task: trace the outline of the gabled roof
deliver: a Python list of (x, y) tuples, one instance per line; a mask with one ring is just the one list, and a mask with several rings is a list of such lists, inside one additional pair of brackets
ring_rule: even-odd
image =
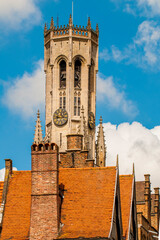
[(14, 172), (10, 181), (7, 196), (3, 221), (3, 225), (1, 237), (1, 240), (8, 239), (10, 239), (9, 238), (18, 240), (20, 239), (24, 239), (28, 236), (30, 223), (30, 216), (31, 194), (31, 172), (29, 171), (18, 171)]
[(126, 237), (126, 240), (128, 239), (128, 232), (130, 227), (131, 215), (133, 193), (133, 189), (134, 185), (133, 186), (134, 179), (134, 175), (120, 175), (120, 190), (121, 204), (122, 220), (123, 232), (123, 236)]
[[(83, 238), (102, 237), (108, 237), (111, 227), (114, 198), (117, 171), (116, 167), (107, 167), (103, 168), (79, 168), (59, 169), (59, 184), (64, 186), (64, 197), (62, 205), (61, 218), (61, 222), (63, 225), (60, 238), (77, 238), (82, 236)], [(29, 233), (30, 223), (31, 190), (31, 171), (18, 171), (13, 173), (12, 177), (10, 181), (4, 215), (1, 239), (2, 240), (10, 238), (18, 240), (26, 239)]]
[(3, 188), (4, 184), (4, 183), (5, 182), (0, 182), (0, 205), (2, 201)]
[(60, 169), (59, 174), (60, 172), (59, 185), (64, 184), (64, 197), (62, 207), (61, 221), (63, 225), (62, 229), (62, 233), (60, 238), (77, 238), (81, 237), (85, 238), (102, 237), (108, 237), (110, 231), (112, 219), (112, 213), (114, 201), (114, 195), (116, 183), (116, 176), (117, 172), (116, 167), (106, 167), (102, 168), (86, 168)]

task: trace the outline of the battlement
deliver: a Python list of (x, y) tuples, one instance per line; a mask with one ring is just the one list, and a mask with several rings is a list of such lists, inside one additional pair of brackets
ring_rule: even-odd
[(57, 152), (58, 148), (58, 146), (54, 143), (42, 143), (38, 144), (33, 144), (31, 147), (32, 154), (34, 152), (44, 152), (48, 153), (50, 151), (54, 152), (53, 151)]
[(44, 32), (45, 43), (46, 43), (52, 38), (59, 38), (71, 36), (75, 37), (86, 38), (90, 38), (96, 42), (98, 42), (99, 30), (98, 25), (97, 23), (96, 30), (92, 29), (91, 26), (90, 18), (88, 18), (88, 23), (86, 27), (80, 25), (80, 26), (72, 24), (72, 18), (70, 14), (69, 24), (62, 26), (55, 26), (54, 23), (53, 18), (51, 18), (51, 23), (49, 29), (45, 23)]

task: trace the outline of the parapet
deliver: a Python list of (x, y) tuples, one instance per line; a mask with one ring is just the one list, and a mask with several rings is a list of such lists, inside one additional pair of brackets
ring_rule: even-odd
[(58, 151), (58, 146), (54, 143), (41, 143), (39, 144), (33, 144), (31, 147), (31, 152), (34, 153), (39, 152), (43, 152), (44, 154), (44, 152), (48, 153), (49, 151), (56, 152)]
[(88, 18), (88, 23), (86, 27), (80, 25), (80, 26), (72, 24), (72, 18), (70, 15), (69, 24), (62, 26), (55, 26), (54, 23), (53, 18), (51, 18), (51, 23), (49, 29), (45, 23), (44, 32), (45, 44), (49, 42), (52, 39), (62, 38), (67, 37), (71, 37), (86, 38), (90, 38), (97, 43), (98, 43), (99, 29), (97, 23), (96, 30), (92, 29), (91, 26), (90, 18)]

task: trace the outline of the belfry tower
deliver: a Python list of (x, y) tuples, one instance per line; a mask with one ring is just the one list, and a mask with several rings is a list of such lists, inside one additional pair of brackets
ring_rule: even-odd
[(87, 27), (74, 26), (72, 22), (72, 17), (70, 16), (68, 25), (64, 26), (55, 26), (52, 17), (50, 27), (48, 30), (46, 24), (44, 30), (44, 70), (46, 74), (46, 138), (48, 141), (56, 143), (59, 147), (61, 153), (67, 149), (67, 135), (79, 134), (83, 135), (83, 149), (89, 150), (89, 158), (94, 158), (95, 150), (95, 122), (96, 100), (96, 76), (98, 69), (98, 37), (99, 33), (98, 24), (95, 32), (91, 27), (90, 17), (89, 17)]

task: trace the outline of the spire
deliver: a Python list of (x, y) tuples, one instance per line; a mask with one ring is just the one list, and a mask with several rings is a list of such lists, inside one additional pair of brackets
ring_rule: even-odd
[(119, 167), (119, 155), (117, 154), (116, 166)]
[(105, 167), (106, 163), (106, 151), (105, 138), (103, 128), (102, 121), (103, 123), (103, 120), (101, 116), (99, 121), (100, 123), (98, 129), (97, 143), (96, 146), (96, 164), (101, 167)]
[(87, 26), (88, 30), (91, 30), (91, 24), (90, 17), (88, 17), (88, 21)]
[(84, 114), (84, 107), (82, 104), (81, 113), (81, 133), (83, 136), (83, 149), (87, 150), (88, 148), (88, 135), (87, 131), (86, 120)]
[(72, 27), (72, 15), (70, 13), (69, 23), (69, 27)]
[(135, 166), (133, 162), (133, 167), (132, 174), (135, 175)]
[(40, 113), (38, 109), (37, 115), (37, 119), (35, 128), (34, 141), (35, 144), (38, 144), (43, 142), (42, 131), (41, 123), (40, 118)]
[(99, 37), (99, 28), (97, 23), (96, 25), (96, 32)]
[(44, 33), (44, 35), (47, 31), (47, 26), (45, 22)]
[(51, 19), (50, 29), (54, 29), (54, 25), (53, 16)]

